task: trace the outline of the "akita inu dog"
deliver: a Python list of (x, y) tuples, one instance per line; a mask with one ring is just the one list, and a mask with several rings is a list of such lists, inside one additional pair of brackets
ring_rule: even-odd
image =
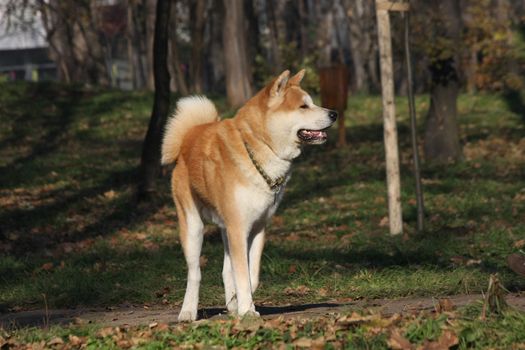
[(282, 198), (285, 186), (289, 179), (292, 161), (299, 156), (303, 145), (325, 143), (327, 136), (325, 130), (333, 124), (337, 117), (337, 113), (315, 105), (310, 96), (298, 86), (304, 75), (304, 69), (289, 79), (289, 71), (285, 71), (248, 101), (232, 119), (220, 120), (216, 109), (212, 102), (204, 97), (196, 96), (179, 99), (175, 114), (168, 121), (162, 145), (162, 164), (176, 163), (171, 178), (172, 193), (176, 206), (180, 229), (180, 237), (188, 269), (186, 291), (181, 311), (178, 317), (179, 321), (196, 320), (201, 276), (199, 262), (203, 237), (203, 219), (210, 220), (221, 227), (224, 249), (223, 278), (227, 311), (243, 316), (248, 313), (258, 315), (253, 304), (252, 295), (259, 283), (259, 270), (265, 235), (266, 224), (275, 211)]

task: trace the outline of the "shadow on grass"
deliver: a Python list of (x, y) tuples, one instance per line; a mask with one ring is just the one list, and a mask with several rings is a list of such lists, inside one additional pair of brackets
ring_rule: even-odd
[(511, 89), (507, 88), (503, 93), (503, 97), (510, 111), (518, 115), (525, 124), (525, 104), (523, 96), (520, 90)]
[[(16, 109), (18, 113), (12, 113), (10, 122), (13, 126), (12, 136), (0, 141), (0, 149), (9, 146), (20, 146), (30, 140), (37, 139), (31, 142), (31, 151), (27, 155), (16, 158), (0, 168), (0, 181), (5, 187), (6, 183), (6, 178), (13, 169), (24, 167), (28, 163), (39, 157), (52, 153), (66, 141), (68, 129), (73, 119), (74, 111), (77, 106), (74, 102), (82, 95), (81, 91), (75, 88), (56, 90), (53, 84), (27, 84), (27, 93), (19, 95), (17, 90), (12, 91), (11, 98), (5, 108), (8, 114)], [(37, 130), (28, 127), (28, 123), (34, 124), (37, 120), (40, 125)], [(37, 97), (37, 103), (33, 104)]]
[[(135, 169), (129, 169), (108, 174), (104, 181), (96, 186), (78, 190), (69, 195), (62, 195), (59, 190), (49, 195), (60, 198), (52, 203), (36, 207), (30, 210), (17, 208), (17, 209), (3, 211), (0, 215), (0, 221), (4, 223), (5, 231), (23, 232), (13, 249), (14, 255), (33, 253), (54, 247), (58, 244), (65, 242), (73, 243), (98, 236), (104, 236), (122, 228), (130, 228), (145, 221), (160, 208), (166, 204), (165, 200), (156, 198), (145, 205), (138, 207), (134, 195)], [(65, 231), (49, 226), (49, 218), (61, 215), (67, 217), (68, 208), (80, 207), (84, 207), (84, 215), (89, 216), (87, 225), (83, 226), (79, 229), (69, 226), (69, 230)], [(104, 195), (107, 191), (126, 191), (129, 193), (118, 199), (105, 204), (105, 210), (91, 211), (89, 207), (90, 200)], [(97, 220), (91, 220), (94, 215)]]
[[(306, 311), (307, 310), (312, 310), (326, 308), (334, 308), (344, 306), (344, 304), (334, 303), (305, 303), (307, 304), (302, 304), (282, 306), (260, 306), (256, 305), (256, 309), (261, 316), (267, 316), (287, 314)], [(198, 310), (198, 319), (208, 319), (219, 315), (223, 315), (227, 314), (227, 310), (224, 308), (215, 308), (203, 308)]]

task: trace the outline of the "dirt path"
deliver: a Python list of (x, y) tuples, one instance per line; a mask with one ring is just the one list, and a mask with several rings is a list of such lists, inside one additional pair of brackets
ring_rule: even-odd
[[(149, 308), (135, 306), (112, 309), (112, 310), (100, 308), (66, 309), (51, 310), (47, 311), (41, 310), (27, 311), (0, 315), (0, 327), (8, 329), (30, 326), (39, 326), (59, 324), (82, 323), (96, 323), (107, 326), (126, 326), (147, 325), (154, 322), (163, 323), (175, 323), (179, 310), (174, 308), (157, 306)], [(386, 315), (397, 313), (408, 313), (426, 310), (432, 311), (438, 299), (430, 297), (418, 297), (414, 298), (361, 300), (343, 303), (327, 303), (279, 306), (260, 306), (256, 308), (264, 318), (273, 318), (277, 316), (307, 318), (367, 308), (377, 310)], [(447, 296), (456, 308), (481, 299), (482, 295), (477, 294), (473, 295)], [(226, 317), (224, 308), (206, 308), (199, 310), (199, 318), (214, 319)], [(507, 296), (507, 302), (515, 308), (525, 311), (525, 294), (512, 294)]]

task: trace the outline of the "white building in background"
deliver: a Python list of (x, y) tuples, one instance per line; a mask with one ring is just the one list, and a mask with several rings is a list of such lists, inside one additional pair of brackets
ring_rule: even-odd
[[(45, 31), (39, 16), (34, 14), (30, 11), (10, 17), (9, 22), (0, 7), (0, 81), (11, 80), (24, 80), (31, 81), (52, 80), (56, 79), (56, 65), (49, 57), (49, 46), (46, 40)], [(0, 6), (5, 2), (0, 0)]]

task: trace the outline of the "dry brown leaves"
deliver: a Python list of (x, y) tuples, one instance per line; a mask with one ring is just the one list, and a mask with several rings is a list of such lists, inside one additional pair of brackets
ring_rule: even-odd
[(514, 164), (519, 164), (525, 162), (525, 138), (523, 138), (518, 141), (511, 141), (498, 136), (491, 136), (491, 137), (474, 142), (470, 142), (466, 143), (463, 149), (465, 157), (468, 160), (486, 159), (486, 160), (498, 158), (501, 159), (505, 159)]
[(426, 340), (422, 345), (417, 348), (417, 350), (447, 350), (459, 343), (459, 340), (457, 336), (454, 331), (448, 329), (443, 331), (441, 335), (437, 341), (430, 341)]
[(288, 287), (284, 289), (284, 293), (289, 296), (304, 296), (309, 294), (311, 289), (304, 285), (301, 285), (294, 288), (292, 287)]

